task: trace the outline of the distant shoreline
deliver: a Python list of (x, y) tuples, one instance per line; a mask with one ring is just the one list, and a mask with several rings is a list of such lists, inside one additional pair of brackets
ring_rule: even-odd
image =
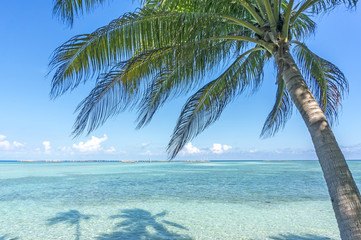
[[(220, 162), (282, 162), (303, 161), (319, 161), (317, 160), (169, 160), (135, 160), (0, 160), (0, 163), (54, 163), (92, 163), (96, 162), (113, 163), (148, 163), (157, 162), (155, 163), (164, 162), (180, 162), (199, 163)], [(361, 161), (361, 159), (350, 159), (346, 161)]]

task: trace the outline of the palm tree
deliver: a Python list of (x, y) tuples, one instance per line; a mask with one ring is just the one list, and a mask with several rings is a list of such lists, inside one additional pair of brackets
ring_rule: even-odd
[[(336, 66), (314, 53), (303, 43), (304, 39), (315, 31), (316, 25), (310, 16), (327, 12), (337, 5), (343, 3), (351, 7), (356, 4), (357, 0), (305, 0), (301, 2), (274, 0), (143, 0), (141, 9), (133, 13), (128, 13), (91, 33), (74, 36), (54, 51), (50, 64), (53, 74), (51, 96), (55, 98), (76, 87), (82, 82), (91, 79), (96, 79), (96, 86), (77, 108), (78, 113), (73, 132), (75, 136), (85, 131), (90, 132), (105, 122), (108, 118), (128, 109), (138, 108), (138, 127), (142, 127), (150, 121), (157, 110), (170, 98), (191, 92), (194, 88), (206, 83), (188, 99), (182, 110), (168, 147), (170, 158), (174, 158), (184, 145), (218, 119), (226, 105), (236, 97), (247, 91), (255, 92), (262, 82), (264, 65), (274, 61), (278, 73), (276, 83), (278, 87), (274, 106), (267, 118), (261, 133), (263, 137), (271, 136), (284, 126), (291, 114), (294, 103), (302, 116), (311, 135), (321, 167), (323, 171), (341, 234), (342, 239), (361, 239), (361, 209), (360, 194), (343, 155), (328, 124), (337, 118), (337, 110), (344, 95), (348, 90), (348, 85), (344, 75)], [(54, 7), (54, 13), (71, 26), (75, 17), (104, 2), (104, 0), (56, 0)], [(210, 72), (216, 72), (226, 64), (227, 67), (211, 81), (207, 81)]]

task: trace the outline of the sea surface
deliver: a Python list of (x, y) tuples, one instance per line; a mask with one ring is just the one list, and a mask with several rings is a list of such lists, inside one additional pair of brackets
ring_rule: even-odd
[[(113, 239), (194, 239), (305, 240), (335, 240), (339, 238), (337, 225), (319, 164), (315, 161), (246, 161), (228, 162), (188, 163), (190, 162), (114, 163), (34, 163), (0, 162), (0, 240), (45, 239), (69, 240), (92, 239), (100, 240)], [(349, 165), (359, 187), (361, 187), (361, 161), (350, 161)]]

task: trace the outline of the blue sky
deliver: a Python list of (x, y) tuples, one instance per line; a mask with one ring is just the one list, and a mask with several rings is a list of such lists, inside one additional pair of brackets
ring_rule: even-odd
[[(135, 130), (136, 113), (127, 112), (111, 119), (104, 125), (89, 135), (84, 135), (74, 139), (70, 135), (75, 117), (74, 111), (77, 105), (87, 94), (93, 85), (92, 81), (53, 101), (49, 97), (51, 76), (47, 76), (49, 56), (55, 48), (76, 34), (89, 33), (126, 12), (133, 11), (138, 5), (136, 1), (115, 0), (76, 20), (71, 30), (52, 16), (52, 1), (36, 0), (29, 1), (13, 0), (3, 2), (0, 11), (0, 84), (0, 160), (35, 159), (67, 159), (71, 160), (102, 159), (128, 160), (133, 159), (167, 159), (166, 148), (181, 108), (186, 98), (179, 98), (171, 101), (155, 116), (151, 124), (140, 130)], [(226, 108), (219, 121), (214, 124), (190, 143), (179, 155), (177, 159), (260, 159), (269, 160), (316, 159), (311, 139), (299, 114), (295, 112), (283, 131), (279, 132), (275, 137), (266, 139), (258, 138), (264, 122), (272, 107), (275, 96), (275, 74), (271, 65), (266, 72), (263, 86), (256, 94), (238, 98)], [(306, 43), (312, 50), (335, 64), (344, 72), (350, 83), (350, 92), (344, 101), (338, 124), (332, 128), (347, 159), (361, 159), (361, 94), (360, 72), (361, 64), (359, 58), (361, 51), (361, 18), (360, 11), (348, 11), (341, 7), (330, 14), (317, 19), (318, 29), (315, 36), (308, 39)]]

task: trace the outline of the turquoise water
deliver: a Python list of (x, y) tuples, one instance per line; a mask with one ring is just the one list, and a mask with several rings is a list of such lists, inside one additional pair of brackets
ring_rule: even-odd
[[(262, 239), (285, 240), (320, 240), (339, 239), (337, 226), (319, 165), (313, 161), (251, 161), (247, 162), (172, 163), (137, 163), (133, 164), (115, 163), (0, 163), (0, 240), (17, 239), (95, 239), (99, 240), (112, 239)], [(348, 162), (357, 183), (361, 187), (361, 162)]]

